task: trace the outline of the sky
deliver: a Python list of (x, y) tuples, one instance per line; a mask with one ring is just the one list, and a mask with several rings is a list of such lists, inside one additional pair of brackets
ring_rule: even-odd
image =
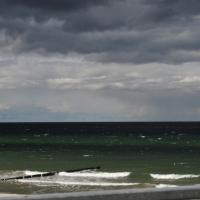
[(200, 0), (194, 0), (54, 0), (0, 0), (0, 122), (11, 121), (124, 121), (196, 121), (200, 119)]

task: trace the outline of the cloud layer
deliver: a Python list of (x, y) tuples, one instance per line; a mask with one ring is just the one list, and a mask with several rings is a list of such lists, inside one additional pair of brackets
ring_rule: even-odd
[(111, 0), (103, 1), (93, 1), (89, 0), (83, 1), (71, 1), (62, 0), (58, 1), (52, 0), (48, 1), (44, 0), (39, 1), (13, 0), (1, 1), (0, 16), (0, 26), (2, 31), (10, 38), (5, 41), (6, 45), (11, 41), (18, 41), (14, 50), (17, 53), (40, 51), (64, 54), (74, 52), (86, 55), (92, 59), (107, 62), (117, 62), (146, 63), (151, 62), (174, 63), (181, 63), (195, 61), (199, 61), (199, 33), (200, 17), (199, 12), (200, 8), (200, 4), (198, 0), (193, 0), (189, 2), (185, 0), (177, 0), (173, 1), (169, 0), (156, 0), (150, 1), (138, 0), (134, 0), (115, 1)]
[[(147, 121), (166, 120), (200, 120), (199, 104), (197, 100), (199, 96), (200, 71), (199, 67), (200, 61), (200, 2), (196, 0), (154, 0), (150, 1), (144, 0), (104, 0), (100, 1), (94, 0), (62, 0), (58, 1), (54, 0), (0, 0), (0, 7), (0, 121), (22, 121), (26, 120), (37, 121), (92, 121), (125, 120), (134, 121), (143, 120)], [(39, 112), (41, 117), (36, 117)]]

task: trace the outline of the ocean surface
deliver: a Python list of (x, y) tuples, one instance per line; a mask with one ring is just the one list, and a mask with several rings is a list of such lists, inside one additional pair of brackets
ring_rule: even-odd
[[(38, 174), (48, 172), (57, 172), (54, 176), (4, 181), (0, 181), (0, 192), (5, 193), (24, 193), (29, 194), (59, 192), (65, 192), (114, 189), (154, 187), (158, 188), (169, 187), (177, 187), (181, 185), (200, 184), (200, 134), (198, 134), (200, 127), (199, 123), (185, 125), (184, 123), (175, 124), (171, 123), (155, 124), (128, 124), (116, 123), (108, 126), (104, 123), (90, 126), (90, 124), (71, 124), (56, 124), (56, 127), (50, 123), (45, 125), (37, 124), (5, 124), (0, 124), (0, 179), (11, 177)], [(88, 170), (70, 173), (66, 170), (100, 166), (102, 168), (98, 170)]]

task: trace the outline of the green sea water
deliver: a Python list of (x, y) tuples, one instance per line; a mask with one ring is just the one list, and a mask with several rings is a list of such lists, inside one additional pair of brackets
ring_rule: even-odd
[(140, 134), (128, 135), (82, 135), (78, 134), (68, 135), (50, 135), (45, 133), (43, 134), (0, 135), (0, 174), (2, 178), (33, 173), (37, 171), (41, 172), (56, 171), (62, 172), (67, 170), (100, 165), (102, 169), (95, 171), (87, 171), (73, 175), (67, 174), (58, 174), (52, 177), (48, 177), (34, 178), (29, 180), (15, 181), (1, 181), (0, 186), (0, 192), (17, 193), (31, 193), (64, 192), (127, 188), (156, 187), (172, 187), (181, 185), (196, 184), (200, 183), (200, 135), (176, 134), (144, 135)]

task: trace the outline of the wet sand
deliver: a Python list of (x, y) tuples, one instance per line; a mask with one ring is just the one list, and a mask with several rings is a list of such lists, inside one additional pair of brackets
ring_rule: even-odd
[(1, 199), (13, 200), (20, 199), (20, 200), (25, 199), (34, 200), (38, 199), (45, 200), (49, 199), (54, 200), (60, 199), (71, 200), (71, 199), (76, 200), (119, 200), (132, 199), (143, 200), (150, 199), (159, 200), (163, 200), (163, 199), (167, 200), (178, 199), (176, 200), (191, 199), (196, 199), (196, 200), (200, 198), (200, 185), (194, 185), (190, 186), (184, 186), (173, 188), (166, 188), (158, 189), (154, 188), (142, 189), (130, 189), (99, 191), (82, 192), (64, 193), (45, 194), (35, 195), (19, 195), (5, 194), (1, 194), (6, 196), (0, 198)]
[(0, 199), (2, 199), (6, 197), (19, 197), (23, 195), (16, 194), (4, 193), (0, 193)]

